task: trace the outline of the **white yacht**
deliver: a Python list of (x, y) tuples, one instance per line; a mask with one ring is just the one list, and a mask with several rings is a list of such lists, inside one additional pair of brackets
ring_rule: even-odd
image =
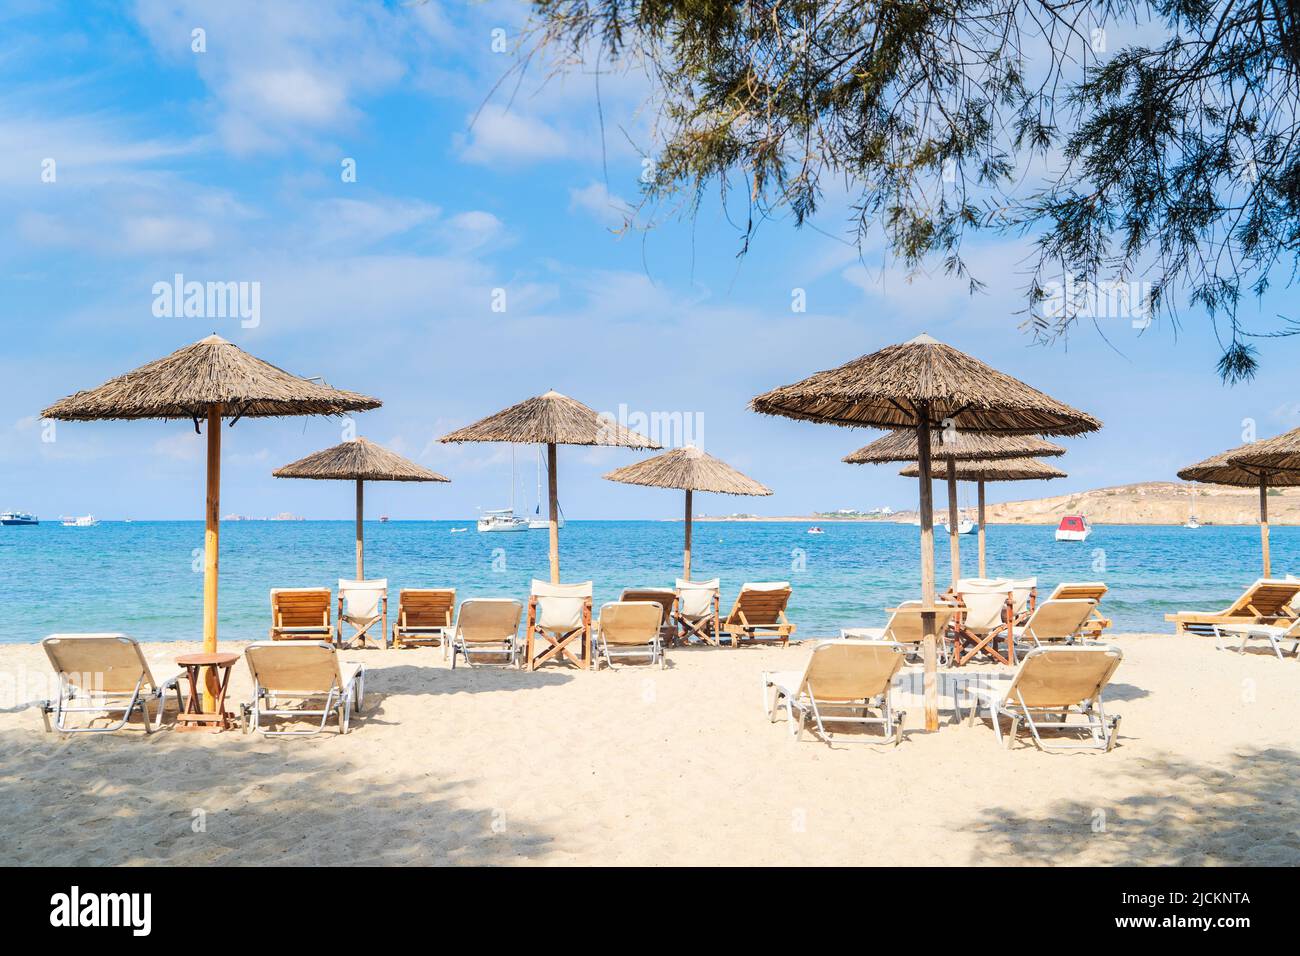
[(0, 514), (0, 525), (35, 525), (39, 524), (39, 520), (35, 514), (12, 511), (7, 511)]
[(529, 523), (527, 519), (514, 514), (513, 509), (502, 509), (482, 512), (477, 522), (477, 530), (482, 533), (525, 531), (529, 529)]
[[(969, 518), (959, 518), (957, 534), (961, 535), (972, 534), (976, 526), (974, 521)], [(945, 520), (940, 523), (945, 532), (951, 533), (948, 522)]]
[[(549, 528), (549, 517), (541, 512), (542, 484), (541, 446), (539, 444), (537, 462), (537, 499), (534, 514), (528, 521), (528, 528), (534, 530), (545, 530)], [(561, 509), (557, 515), (557, 528), (563, 528), (565, 523), (563, 514)]]
[(63, 527), (94, 527), (100, 523), (91, 513), (83, 516), (64, 516), (60, 518)]

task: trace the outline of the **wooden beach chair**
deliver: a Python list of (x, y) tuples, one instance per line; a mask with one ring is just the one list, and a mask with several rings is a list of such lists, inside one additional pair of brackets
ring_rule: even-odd
[[(1004, 688), (969, 686), (968, 691), (976, 700), (969, 719), (972, 724), (978, 716), (979, 702), (985, 704), (999, 741), (1009, 748), (1013, 745), (1021, 722), (1027, 725), (1039, 750), (1112, 749), (1116, 738), (1119, 716), (1107, 717), (1102, 702), (1102, 693), (1122, 660), (1119, 647), (1045, 647), (1033, 649), (1024, 657), (1010, 683)], [(1085, 731), (1089, 737), (1086, 743), (1055, 743), (1043, 738), (1040, 730)], [(1004, 738), (1000, 721), (1003, 716), (1011, 720), (1010, 730)], [(1071, 716), (1082, 718), (1071, 723)]]
[(715, 578), (704, 582), (694, 582), (681, 579), (676, 580), (677, 603), (675, 613), (677, 635), (674, 639), (685, 645), (690, 643), (692, 635), (708, 645), (719, 646), (720, 579)]
[(665, 665), (662, 636), (663, 605), (656, 601), (620, 601), (603, 604), (595, 627), (597, 663), (602, 657), (608, 666), (613, 667), (613, 658), (645, 658), (650, 665), (658, 664), (662, 670)]
[(1297, 618), (1297, 612), (1291, 605), (1300, 595), (1300, 581), (1289, 581), (1277, 579), (1259, 579), (1251, 585), (1231, 605), (1219, 612), (1181, 612), (1165, 615), (1165, 620), (1175, 624), (1175, 634), (1190, 633), (1213, 637), (1215, 624), (1288, 624)]
[[(272, 642), (254, 642), (245, 649), (245, 658), (254, 682), (253, 700), (243, 707), (245, 730), (257, 730), (268, 736), (305, 736), (323, 732), (331, 715), (336, 716), (340, 734), (349, 732), (351, 713), (361, 711), (364, 694), (365, 665), (340, 662), (335, 647), (327, 642), (288, 644)], [(269, 730), (262, 727), (263, 717), (295, 718), (320, 716), (319, 726), (306, 730)], [(320, 701), (320, 709), (311, 709), (303, 705)], [(292, 702), (297, 706), (284, 706)]]
[[(891, 615), (883, 628), (841, 628), (841, 637), (848, 639), (883, 641), (901, 644), (908, 655), (919, 655), (924, 638), (920, 600), (900, 602), (899, 607), (886, 609)], [(944, 602), (936, 602), (940, 609), (936, 611), (934, 627), (940, 664), (945, 664), (948, 657), (946, 635), (954, 616), (959, 609), (958, 605)]]
[(518, 664), (521, 649), (518, 637), (519, 626), (523, 612), (522, 603), (513, 599), (480, 599), (462, 601), (451, 638), (451, 667), (455, 669), (458, 656), (462, 657), (467, 665), (474, 666), (474, 657), (501, 657), (505, 659), (492, 662), (514, 666)]
[[(183, 708), (179, 683), (182, 674), (178, 673), (161, 682), (156, 681), (137, 641), (120, 633), (52, 634), (42, 641), (42, 646), (58, 678), (58, 697), (40, 703), (46, 732), (56, 729), (62, 733), (113, 733), (125, 727), (135, 709), (139, 709), (146, 733), (152, 732), (148, 703), (156, 703), (155, 723), (161, 725), (166, 691), (175, 691), (179, 713)], [(92, 714), (103, 717), (121, 716), (117, 722), (105, 727), (86, 726), (72, 727), (67, 724), (68, 714)], [(50, 722), (51, 713), (55, 717), (53, 729)]]
[[(892, 682), (903, 665), (906, 650), (899, 643), (884, 641), (838, 640), (816, 644), (803, 671), (764, 672), (762, 676), (765, 706), (770, 720), (775, 721), (778, 710), (784, 705), (791, 732), (800, 740), (809, 724), (817, 736), (829, 744), (842, 739), (868, 743), (900, 743), (904, 713), (893, 709), (891, 698)], [(831, 737), (826, 724), (881, 725), (883, 737), (879, 738), (864, 735), (847, 738)], [(868, 712), (875, 709), (876, 717)]]
[(660, 635), (662, 644), (666, 646), (676, 640), (677, 626), (674, 622), (677, 600), (677, 591), (669, 588), (625, 588), (620, 597), (620, 602), (640, 602), (651, 601), (660, 605), (662, 610), (661, 628)]
[[(364, 648), (367, 632), (377, 624), (381, 625), (378, 639), (387, 646), (388, 626), (388, 579), (360, 580), (340, 579), (338, 583), (338, 599), (336, 633), (336, 643), (343, 646), (357, 639)], [(354, 632), (344, 641), (343, 628), (346, 623)]]
[[(550, 660), (566, 659), (583, 670), (590, 669), (592, 655), (591, 634), (592, 582), (568, 585), (533, 580), (529, 597), (526, 636), (526, 660), (528, 669), (533, 670)], [(544, 648), (538, 646), (538, 636), (547, 643)], [(576, 641), (578, 646), (578, 655), (570, 648)]]
[(269, 634), (270, 640), (293, 640), (330, 641), (334, 637), (331, 625), (331, 593), (329, 588), (279, 588), (270, 590), (272, 621)]
[[(954, 624), (952, 662), (956, 666), (963, 666), (981, 654), (985, 654), (997, 662), (1008, 665), (1014, 664), (1013, 632), (1014, 628), (1013, 604), (1010, 589), (1002, 590), (1004, 584), (986, 589), (971, 588), (955, 596), (960, 603), (957, 620)], [(1000, 637), (1006, 645), (1005, 653), (997, 648), (997, 642)]]
[[(1050, 600), (1090, 599), (1098, 605), (1109, 589), (1103, 582), (1078, 582), (1076, 583), (1059, 583), (1048, 599)], [(1112, 621), (1102, 615), (1095, 607), (1093, 615), (1082, 629), (1081, 636), (1089, 640), (1097, 640), (1105, 630), (1111, 627)]]
[(456, 605), (456, 592), (455, 588), (419, 589), (404, 588), (399, 591), (399, 602), (392, 630), (392, 643), (397, 648), (430, 644), (442, 646), (445, 659), (448, 654)]
[(733, 649), (744, 643), (778, 643), (788, 647), (789, 638), (798, 628), (786, 618), (786, 610), (793, 590), (788, 582), (744, 583), (731, 610), (720, 627), (721, 633), (730, 635)]

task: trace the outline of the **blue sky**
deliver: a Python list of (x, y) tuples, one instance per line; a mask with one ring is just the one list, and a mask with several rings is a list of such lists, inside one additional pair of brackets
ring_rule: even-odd
[[(1300, 342), (1269, 343), (1257, 382), (1228, 389), (1214, 375), (1219, 346), (1201, 315), (1186, 312), (1181, 330), (1161, 321), (1140, 334), (1124, 318), (1077, 330), (1066, 344), (1039, 347), (1019, 330), (1025, 244), (986, 240), (967, 252), (987, 291), (975, 297), (937, 272), (912, 279), (871, 240), (861, 255), (849, 244), (850, 193), (831, 189), (813, 229), (767, 222), (746, 258), (736, 258), (743, 211), (708, 200), (694, 223), (667, 217), (649, 232), (617, 233), (622, 208), (637, 198), (643, 153), (652, 152), (643, 85), (633, 76), (600, 76), (603, 137), (591, 72), (544, 81), (540, 70), (491, 94), (513, 59), (492, 49), (502, 30), (512, 49), (522, 17), (519, 3), (222, 2), (40, 3), (9, 0), (0, 13), (0, 240), (0, 320), (0, 508), (138, 518), (201, 518), (202, 442), (188, 423), (60, 423), (51, 443), (36, 415), (45, 404), (216, 332), (278, 366), (381, 397), (384, 408), (356, 417), (357, 431), (453, 478), (451, 485), (371, 487), (370, 512), (410, 518), (464, 518), (509, 500), (510, 448), (439, 445), (442, 433), (552, 387), (602, 410), (688, 416), (708, 450), (775, 489), (771, 499), (700, 498), (699, 511), (778, 514), (915, 502), (915, 486), (890, 468), (840, 465), (841, 456), (880, 434), (764, 418), (745, 410), (752, 395), (925, 331), (1102, 418), (1104, 432), (1069, 444), (1066, 481), (995, 488), (994, 501), (1172, 476), (1175, 468), (1241, 441), (1242, 419), (1254, 419), (1261, 437), (1300, 425), (1292, 368)], [(271, 479), (272, 469), (341, 439), (340, 423), (323, 419), (245, 421), (226, 431), (222, 512), (347, 517), (351, 490), (338, 484)], [(571, 518), (677, 517), (679, 495), (603, 482), (601, 473), (637, 459), (638, 452), (566, 447), (560, 455), (561, 501)], [(188, 280), (260, 283), (260, 321), (155, 316), (153, 286), (180, 272)], [(1262, 328), (1295, 305), (1284, 289), (1243, 313)], [(532, 507), (532, 452), (520, 450), (520, 506)], [(791, 311), (794, 289), (806, 294), (806, 312)], [(205, 52), (193, 52), (194, 29), (204, 30)]]

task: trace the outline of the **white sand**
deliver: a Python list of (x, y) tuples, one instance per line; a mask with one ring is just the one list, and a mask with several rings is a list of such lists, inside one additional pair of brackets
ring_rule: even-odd
[[(0, 646), (4, 700), (0, 712), (0, 864), (378, 864), (423, 863), (666, 864), (1300, 864), (1300, 812), (1295, 783), (1300, 765), (1300, 660), (1215, 651), (1208, 639), (1129, 636), (1115, 639), (1126, 655), (1110, 694), (1111, 710), (1122, 715), (1120, 744), (1109, 754), (1044, 754), (1025, 744), (1003, 752), (988, 723), (944, 727), (932, 736), (911, 729), (900, 749), (799, 743), (762, 716), (758, 672), (801, 666), (806, 647), (671, 650), (668, 671), (632, 667), (587, 674), (553, 666), (535, 674), (492, 668), (448, 670), (438, 649), (343, 652), (369, 666), (366, 707), (348, 734), (295, 739), (177, 733), (168, 728), (147, 738), (138, 724), (115, 735), (45, 735), (38, 712), (24, 705), (50, 674), (40, 646)], [(248, 699), (248, 672), (242, 662), (235, 669), (233, 701)], [(147, 645), (150, 660), (166, 660), (194, 646)]]

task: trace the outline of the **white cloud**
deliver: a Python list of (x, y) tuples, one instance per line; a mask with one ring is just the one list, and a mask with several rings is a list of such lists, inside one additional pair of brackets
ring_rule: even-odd
[(612, 194), (603, 182), (594, 181), (580, 189), (569, 189), (570, 200), (569, 207), (571, 211), (578, 210), (586, 213), (610, 228), (621, 228), (634, 216), (635, 211), (631, 204), (618, 195)]
[(192, 430), (178, 432), (154, 441), (151, 447), (152, 452), (159, 457), (182, 462), (197, 462), (204, 457), (206, 446), (204, 436), (198, 435)]
[(473, 120), (468, 133), (458, 136), (460, 147), (459, 155), (464, 161), (491, 166), (506, 166), (564, 157), (571, 153), (571, 140), (541, 118), (525, 115), (515, 110), (497, 105), (487, 105)]
[(455, 215), (448, 220), (444, 233), (447, 239), (458, 252), (465, 252), (477, 249), (503, 237), (505, 233), (505, 225), (499, 218), (490, 212), (475, 210)]

